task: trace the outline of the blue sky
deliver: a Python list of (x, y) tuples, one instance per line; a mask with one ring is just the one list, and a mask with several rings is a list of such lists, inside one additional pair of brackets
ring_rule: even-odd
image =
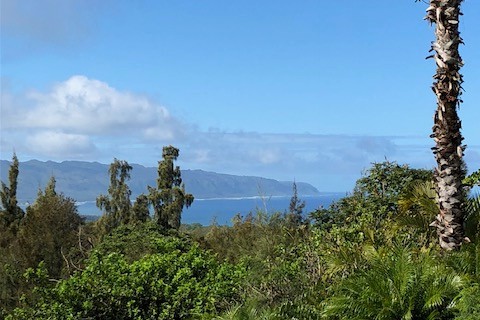
[[(110, 163), (113, 157), (153, 167), (160, 159), (162, 146), (172, 144), (180, 148), (179, 165), (184, 168), (309, 182), (322, 191), (349, 191), (369, 164), (387, 159), (422, 168), (433, 168), (430, 137), (435, 98), (430, 89), (435, 68), (433, 60), (425, 60), (434, 31), (423, 19), (426, 4), (408, 0), (396, 1), (249, 1), (187, 1), (1, 0), (1, 159), (10, 159), (14, 149), (20, 160), (83, 160)], [(461, 47), (465, 91), (460, 112), (466, 145), (466, 161), (472, 171), (480, 167), (480, 107), (479, 19), (480, 7), (479, 1), (465, 0), (460, 28), (466, 45)]]

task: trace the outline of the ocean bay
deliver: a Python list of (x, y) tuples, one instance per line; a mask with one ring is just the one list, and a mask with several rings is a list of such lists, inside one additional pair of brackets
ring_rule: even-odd
[[(182, 217), (182, 223), (187, 224), (199, 223), (203, 225), (210, 225), (215, 221), (217, 224), (224, 225), (230, 224), (233, 217), (238, 214), (244, 216), (250, 213), (254, 214), (258, 211), (266, 212), (270, 214), (277, 212), (287, 212), (291, 198), (282, 196), (274, 197), (261, 197), (226, 198), (195, 199), (191, 207), (183, 210)], [(327, 207), (333, 202), (345, 196), (345, 193), (335, 193), (321, 193), (321, 195), (300, 197), (300, 200), (305, 201), (304, 213), (307, 214), (321, 207)], [(77, 202), (78, 210), (80, 214), (89, 218), (99, 217), (102, 213), (96, 206), (94, 201)]]

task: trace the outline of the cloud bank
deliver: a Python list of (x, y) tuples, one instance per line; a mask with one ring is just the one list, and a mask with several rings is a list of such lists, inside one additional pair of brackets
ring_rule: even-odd
[[(34, 90), (14, 95), (2, 82), (1, 111), (1, 150), (3, 159), (10, 158), (12, 151), (16, 151), (22, 161), (34, 158), (42, 160), (85, 160), (109, 163), (113, 157), (153, 167), (161, 157), (161, 150), (164, 145), (173, 144), (181, 149), (180, 165), (184, 168), (208, 170), (233, 174), (265, 176), (281, 180), (307, 181), (324, 190), (337, 191), (350, 190), (363, 169), (368, 168), (370, 163), (383, 161), (387, 159), (410, 164), (416, 167), (433, 168), (433, 157), (430, 151), (431, 142), (428, 138), (403, 136), (393, 137), (381, 136), (313, 134), (276, 134), (253, 132), (225, 132), (219, 129), (213, 129), (207, 132), (198, 131), (195, 125), (177, 117), (167, 108), (143, 95), (125, 91), (120, 91), (101, 81), (78, 75), (55, 84), (45, 91)], [(478, 147), (467, 149), (467, 157), (478, 158)]]
[(74, 76), (67, 80), (56, 84), (47, 92), (31, 91), (19, 96), (15, 96), (2, 89), (2, 131), (13, 140), (15, 135), (21, 141), (16, 141), (18, 145), (22, 145), (30, 152), (46, 157), (94, 157), (99, 144), (122, 140), (132, 141), (173, 142), (180, 140), (186, 133), (187, 127), (170, 115), (167, 109), (151, 101), (146, 97), (126, 92), (121, 92), (100, 81), (81, 76)]

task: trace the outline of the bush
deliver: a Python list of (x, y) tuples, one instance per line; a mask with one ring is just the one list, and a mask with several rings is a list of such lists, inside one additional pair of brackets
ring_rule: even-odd
[(236, 298), (238, 285), (244, 274), (243, 267), (218, 263), (214, 256), (195, 245), (178, 238), (158, 237), (155, 242), (158, 253), (148, 254), (130, 263), (126, 260), (125, 256), (117, 252), (103, 255), (97, 250), (89, 259), (85, 270), (76, 274), (69, 279), (59, 282), (52, 290), (45, 290), (39, 302), (31, 308), (17, 309), (8, 319), (79, 319), (83, 318), (108, 319), (185, 319), (212, 318), (214, 314), (227, 308), (230, 302)]

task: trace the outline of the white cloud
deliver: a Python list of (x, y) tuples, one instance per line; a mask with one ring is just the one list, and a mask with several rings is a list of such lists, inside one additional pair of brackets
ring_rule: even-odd
[(2, 149), (9, 144), (23, 146), (32, 153), (39, 153), (45, 156), (51, 155), (56, 157), (63, 154), (67, 158), (89, 153), (96, 149), (103, 152), (105, 148), (115, 153), (115, 149), (123, 148), (129, 144), (171, 144), (185, 138), (189, 128), (170, 114), (166, 108), (141, 95), (118, 90), (101, 81), (78, 75), (59, 83), (46, 92), (32, 91), (18, 95), (11, 94), (8, 86), (2, 86), (1, 105), (2, 136), (5, 140), (2, 144)]
[(81, 159), (90, 156), (94, 153), (96, 148), (87, 136), (83, 135), (62, 133), (63, 132), (47, 131), (42, 131), (28, 137), (26, 142), (30, 150), (44, 156), (47, 156), (56, 158), (68, 155), (68, 157), (76, 157)]
[[(111, 87), (107, 83), (81, 76), (74, 76), (69, 79), (54, 86), (49, 93), (37, 92), (30, 92), (27, 96), (34, 105), (32, 109), (26, 111), (23, 118), (16, 125), (27, 128), (60, 129), (80, 134), (96, 134), (104, 135), (120, 133), (133, 130), (148, 133), (159, 128), (172, 131), (171, 122), (176, 122), (165, 108), (155, 104), (145, 97), (125, 92), (121, 92)], [(174, 138), (174, 132), (163, 132), (170, 139)]]

